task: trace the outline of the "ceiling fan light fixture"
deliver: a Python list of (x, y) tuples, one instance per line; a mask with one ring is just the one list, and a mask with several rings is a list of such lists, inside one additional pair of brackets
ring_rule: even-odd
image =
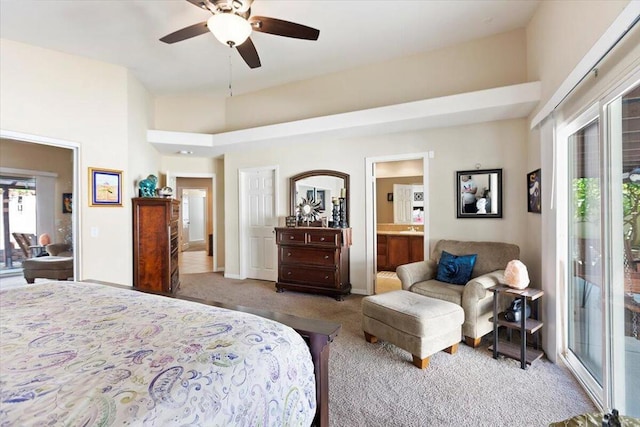
[(250, 23), (245, 19), (233, 13), (219, 13), (210, 17), (207, 22), (207, 27), (221, 43), (231, 46), (238, 46), (245, 42), (251, 33), (252, 29)]

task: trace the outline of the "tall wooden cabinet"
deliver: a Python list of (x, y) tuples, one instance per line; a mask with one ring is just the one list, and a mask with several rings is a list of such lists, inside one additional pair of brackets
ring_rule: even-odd
[(178, 200), (167, 198), (143, 197), (145, 198), (133, 198), (133, 288), (169, 293), (175, 293), (180, 285), (178, 262), (178, 224), (180, 204)]
[(298, 228), (276, 228), (276, 240), (278, 247), (278, 279), (276, 286), (279, 293), (286, 289), (298, 291), (323, 294), (332, 296), (340, 300), (351, 292), (349, 257), (349, 249), (351, 245), (351, 228), (346, 228), (296, 227)]

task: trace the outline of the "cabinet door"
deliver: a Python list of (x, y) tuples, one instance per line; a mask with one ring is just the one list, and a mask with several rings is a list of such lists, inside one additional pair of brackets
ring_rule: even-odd
[(409, 236), (387, 236), (387, 251), (388, 267), (393, 270), (400, 265), (409, 263)]
[(383, 235), (377, 235), (377, 270), (380, 271), (386, 270), (388, 268), (387, 253), (387, 236)]
[(424, 240), (423, 236), (410, 236), (409, 242), (410, 246), (410, 251), (409, 262), (415, 262), (424, 260)]

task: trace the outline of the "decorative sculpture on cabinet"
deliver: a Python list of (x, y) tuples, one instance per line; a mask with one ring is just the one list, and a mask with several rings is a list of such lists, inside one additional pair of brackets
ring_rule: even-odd
[(157, 177), (151, 173), (147, 178), (140, 181), (139, 186), (140, 197), (155, 197), (156, 193)]

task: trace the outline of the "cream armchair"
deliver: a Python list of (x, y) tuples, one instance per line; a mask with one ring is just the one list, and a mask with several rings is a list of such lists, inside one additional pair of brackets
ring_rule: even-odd
[[(462, 333), (468, 346), (477, 347), (480, 343), (482, 337), (493, 330), (493, 323), (489, 321), (493, 312), (493, 294), (486, 289), (503, 282), (504, 276), (504, 270), (510, 260), (518, 259), (520, 251), (518, 245), (498, 242), (484, 242), (445, 240), (440, 240), (436, 244), (429, 260), (399, 266), (396, 272), (402, 283), (402, 288), (426, 296), (455, 303), (461, 306), (464, 310), (465, 318), (462, 328)], [(466, 285), (458, 285), (442, 282), (435, 279), (437, 274), (438, 262), (443, 250), (454, 255), (462, 255), (477, 254), (476, 262), (472, 272), (471, 279)], [(505, 302), (499, 301), (501, 310), (505, 308)]]

